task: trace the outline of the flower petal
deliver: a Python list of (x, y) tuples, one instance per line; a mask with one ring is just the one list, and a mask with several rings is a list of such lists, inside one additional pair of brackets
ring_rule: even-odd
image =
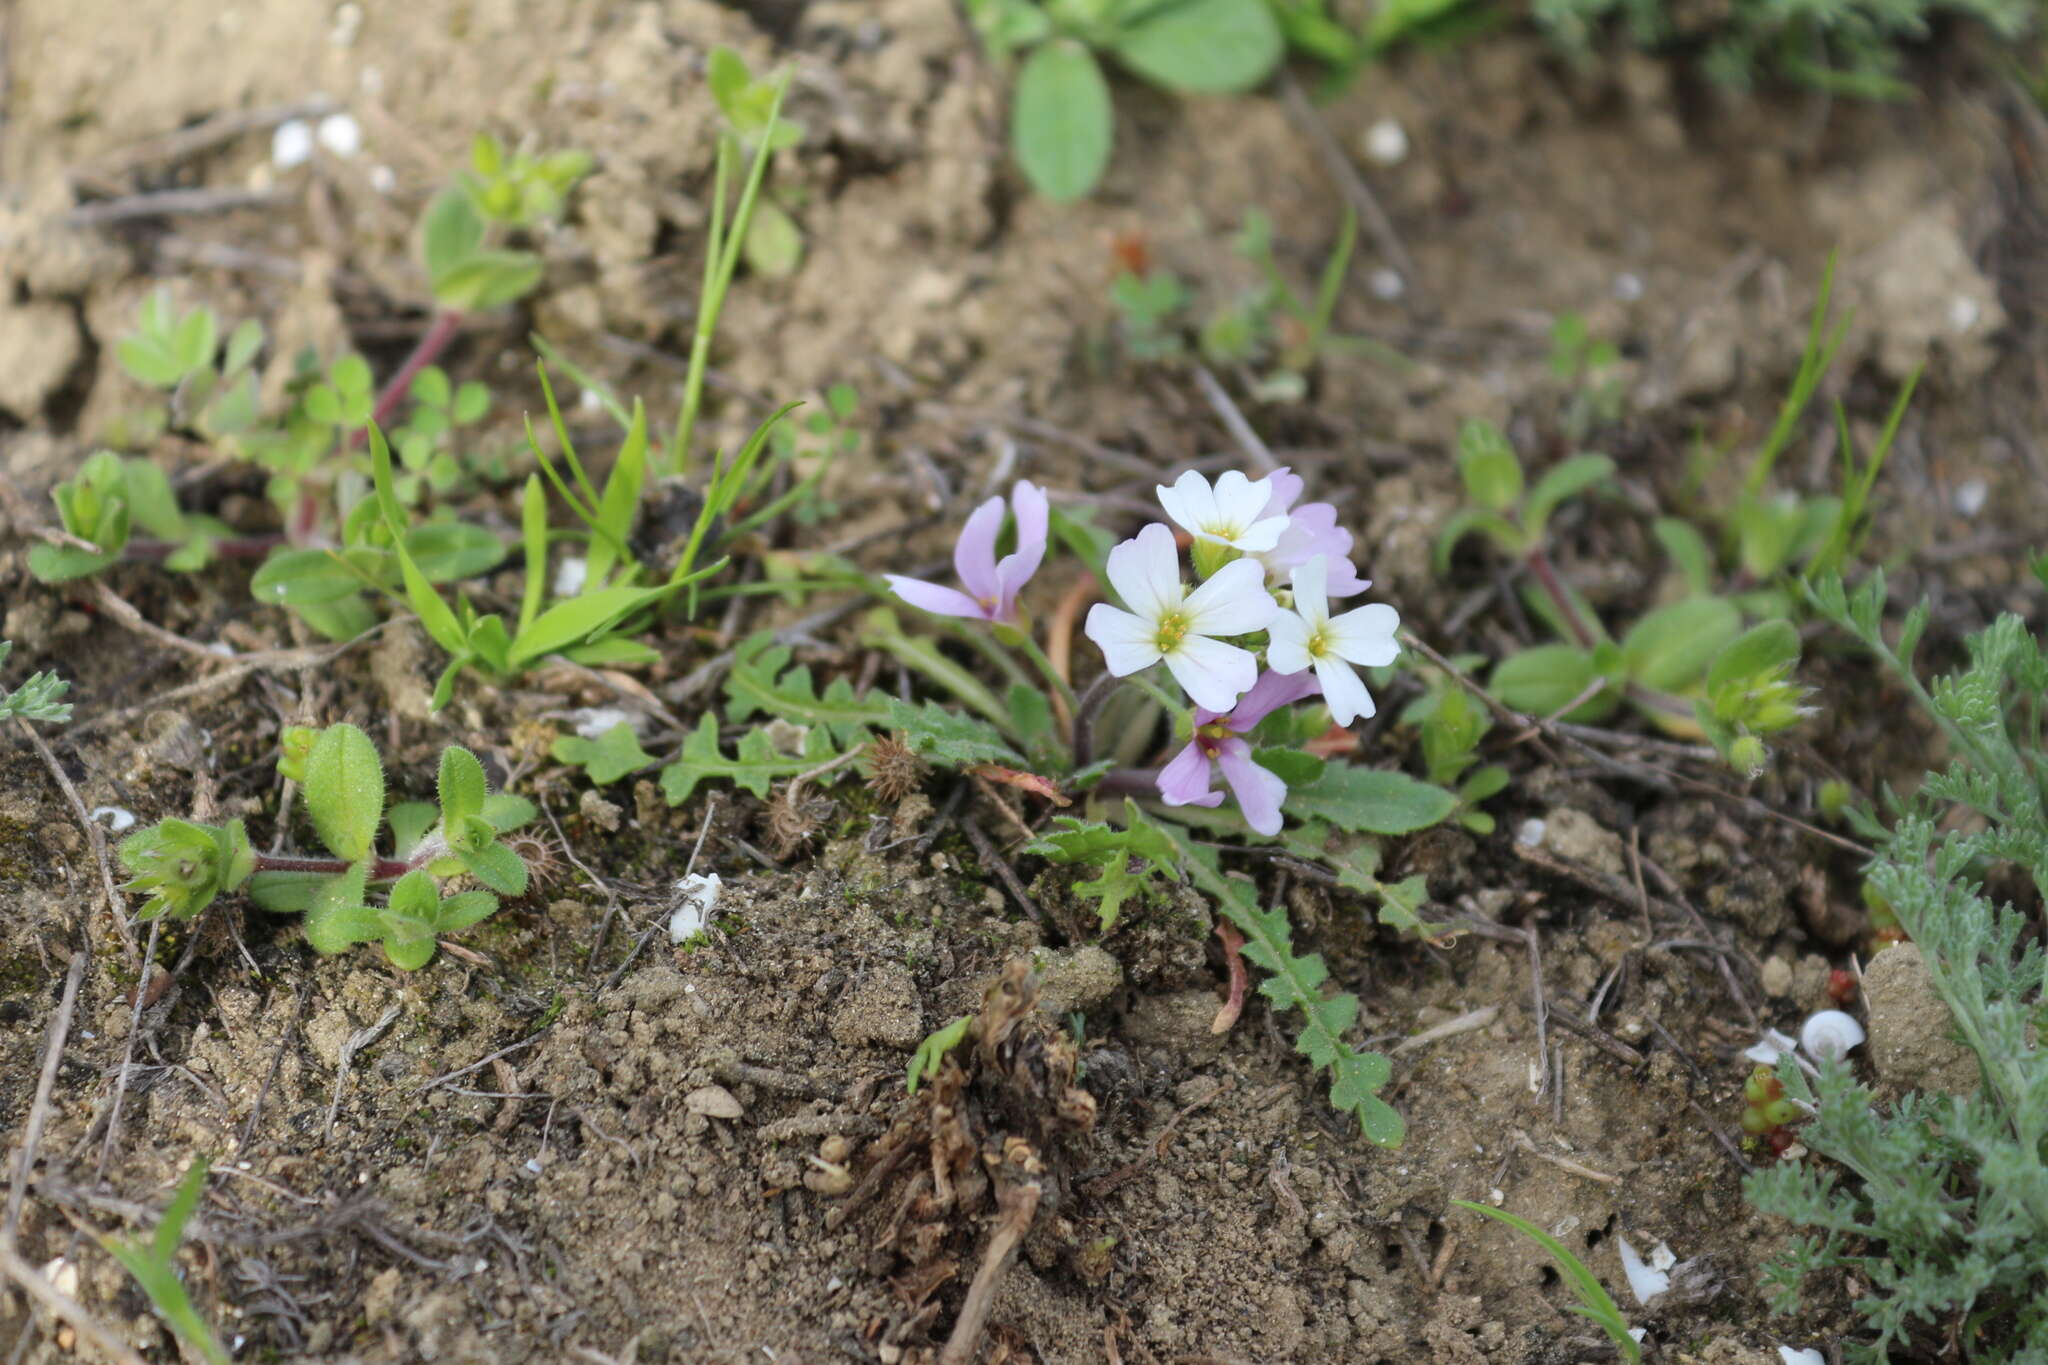
[(1338, 725), (1349, 726), (1360, 718), (1369, 718), (1375, 714), (1376, 708), (1368, 690), (1351, 666), (1340, 659), (1327, 655), (1316, 662), (1315, 669), (1333, 719)]
[(1198, 743), (1190, 742), (1158, 773), (1157, 784), (1162, 800), (1169, 806), (1194, 805), (1213, 807), (1221, 804), (1223, 793), (1212, 790), (1210, 761)]
[(1046, 550), (1049, 510), (1046, 494), (1030, 482), (1021, 480), (1015, 485), (1011, 498), (1016, 524), (1016, 548), (996, 564), (995, 577), (999, 588), (997, 614), (1002, 619), (1013, 617), (1015, 599), (1018, 592), (1040, 567)]
[(1092, 607), (1083, 631), (1103, 652), (1109, 673), (1121, 677), (1135, 673), (1157, 662), (1161, 658), (1156, 642), (1156, 633), (1150, 624), (1138, 617), (1105, 604), (1099, 603)]
[(1349, 597), (1365, 591), (1371, 587), (1371, 581), (1360, 577), (1355, 566), (1350, 559), (1343, 557), (1331, 558), (1326, 591), (1330, 597)]
[(1237, 635), (1265, 628), (1279, 609), (1265, 588), (1263, 568), (1255, 560), (1239, 559), (1225, 565), (1187, 596), (1185, 606), (1191, 632), (1203, 635)]
[(1284, 674), (1298, 674), (1311, 668), (1313, 661), (1306, 650), (1312, 629), (1296, 612), (1280, 611), (1268, 623), (1267, 663), (1274, 672)]
[(1217, 499), (1206, 478), (1193, 470), (1184, 472), (1171, 486), (1155, 486), (1156, 495), (1167, 514), (1175, 523), (1191, 533), (1201, 532), (1216, 523), (1218, 512)]
[(954, 558), (956, 572), (969, 594), (992, 605), (999, 594), (994, 550), (1005, 512), (1003, 499), (996, 497), (983, 502), (966, 521), (956, 543)]
[(1186, 594), (1181, 580), (1179, 559), (1171, 530), (1156, 522), (1143, 528), (1137, 536), (1110, 549), (1105, 566), (1110, 582), (1131, 612), (1149, 622), (1155, 622), (1167, 609), (1180, 605)]
[(1269, 496), (1259, 515), (1261, 519), (1276, 516), (1286, 515), (1303, 490), (1305, 481), (1284, 465), (1268, 476)]
[(1304, 669), (1293, 673), (1283, 673), (1270, 670), (1262, 674), (1254, 684), (1240, 699), (1228, 718), (1229, 727), (1239, 733), (1249, 732), (1274, 711), (1301, 699), (1318, 694), (1321, 685), (1313, 672)]
[(884, 575), (891, 589), (903, 600), (911, 605), (935, 614), (987, 620), (990, 613), (972, 597), (953, 588), (897, 575)]
[(1374, 603), (1349, 611), (1331, 619), (1326, 628), (1326, 636), (1334, 653), (1355, 664), (1367, 666), (1382, 666), (1392, 663), (1401, 650), (1396, 635), (1400, 626), (1398, 612), (1388, 604)]
[(1295, 609), (1314, 632), (1329, 620), (1327, 591), (1328, 569), (1326, 557), (1317, 554), (1292, 570), (1291, 577)]
[(1223, 712), (1233, 707), (1240, 695), (1256, 681), (1257, 665), (1255, 657), (1246, 650), (1198, 635), (1189, 635), (1165, 658), (1168, 668), (1193, 701), (1214, 711)]
[(1216, 761), (1250, 828), (1263, 835), (1276, 835), (1282, 826), (1281, 805), (1287, 791), (1284, 781), (1252, 760), (1249, 744), (1240, 739), (1225, 740), (1216, 754)]

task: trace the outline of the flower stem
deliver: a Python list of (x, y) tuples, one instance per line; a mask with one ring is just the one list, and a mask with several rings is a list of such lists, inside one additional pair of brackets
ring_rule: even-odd
[(1074, 713), (1072, 750), (1076, 768), (1086, 767), (1093, 760), (1093, 727), (1102, 707), (1116, 690), (1121, 680), (1106, 671), (1096, 678), (1077, 700)]
[(1019, 632), (1017, 638), (1018, 647), (1051, 685), (1053, 704), (1061, 725), (1070, 725), (1078, 702), (1073, 689), (1055, 668), (1051, 660), (1029, 633)]

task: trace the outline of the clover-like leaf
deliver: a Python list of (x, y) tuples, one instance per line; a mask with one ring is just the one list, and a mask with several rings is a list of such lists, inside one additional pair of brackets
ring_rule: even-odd
[(551, 754), (557, 761), (583, 767), (589, 778), (598, 785), (608, 785), (653, 763), (655, 759), (642, 749), (631, 725), (623, 721), (604, 731), (595, 741), (574, 735), (561, 737), (552, 745)]

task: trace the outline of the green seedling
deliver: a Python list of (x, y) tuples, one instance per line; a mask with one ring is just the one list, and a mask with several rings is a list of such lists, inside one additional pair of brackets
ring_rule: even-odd
[(193, 1161), (151, 1238), (100, 1237), (100, 1245), (120, 1263), (146, 1295), (157, 1314), (181, 1342), (208, 1365), (232, 1365), (232, 1359), (191, 1300), (176, 1263), (184, 1229), (196, 1211), (206, 1182), (208, 1162), (202, 1157)]
[(52, 494), (65, 539), (31, 545), (28, 557), (29, 570), (39, 581), (54, 583), (90, 576), (124, 560), (154, 560), (175, 571), (196, 571), (222, 553), (259, 555), (267, 551), (272, 541), (242, 542), (219, 520), (183, 512), (163, 470), (147, 459), (125, 457), (102, 449), (87, 458), (72, 477), (54, 486)]
[[(0, 689), (0, 722), (10, 719), (61, 725), (71, 719), (73, 704), (60, 700), (71, 685), (65, 680), (48, 672), (36, 672), (11, 691)], [(12, 641), (0, 640), (0, 665), (4, 665), (13, 648)]]
[(123, 436), (142, 444), (169, 427), (189, 428), (209, 440), (237, 437), (254, 426), (258, 413), (258, 382), (252, 364), (264, 344), (264, 329), (258, 321), (245, 319), (223, 341), (218, 314), (202, 305), (178, 314), (168, 289), (153, 291), (139, 307), (136, 330), (116, 341), (115, 356), (124, 371), (140, 383), (166, 395), (167, 406), (151, 407), (124, 427)]
[(914, 1095), (921, 1085), (936, 1079), (948, 1053), (966, 1041), (975, 1019), (971, 1015), (962, 1017), (924, 1037), (914, 1052), (906, 1074), (906, 1089)]
[[(708, 86), (733, 135), (744, 149), (769, 154), (798, 145), (805, 134), (801, 123), (779, 116), (783, 87), (777, 80), (755, 78), (735, 50), (720, 47), (712, 52), (707, 67)], [(774, 199), (763, 195), (754, 201), (750, 222), (735, 229), (746, 264), (758, 273), (774, 278), (792, 274), (802, 264), (803, 244), (802, 232), (787, 210)]]
[(1042, 856), (1055, 865), (1076, 865), (1094, 868), (1096, 876), (1072, 883), (1075, 893), (1095, 897), (1100, 930), (1106, 934), (1118, 921), (1125, 903), (1134, 897), (1149, 899), (1163, 880), (1167, 885), (1178, 881), (1178, 851), (1170, 839), (1147, 820), (1134, 801), (1126, 798), (1123, 812), (1124, 826), (1119, 829), (1102, 822), (1087, 822), (1068, 816), (1055, 817), (1053, 830), (1025, 845), (1021, 852)]
[(1578, 1301), (1571, 1310), (1592, 1320), (1607, 1334), (1622, 1359), (1635, 1365), (1642, 1359), (1642, 1352), (1618, 1306), (1597, 1278), (1562, 1242), (1528, 1220), (1500, 1209), (1470, 1201), (1452, 1200), (1454, 1205), (1506, 1225), (1543, 1248), (1552, 1257), (1569, 1283)]
[(1444, 45), (1470, 37), (1501, 21), (1485, 7), (1466, 0), (1393, 0), (1373, 7), (1361, 28), (1351, 28), (1331, 9), (1331, 0), (1268, 0), (1290, 48), (1332, 68), (1326, 89), (1339, 90), (1364, 66), (1405, 41)]
[(1479, 804), (1504, 790), (1510, 780), (1507, 768), (1496, 764), (1478, 766), (1478, 747), (1493, 724), (1489, 711), (1463, 687), (1447, 680), (1411, 703), (1401, 714), (1401, 723), (1419, 726), (1428, 782), (1455, 791), (1459, 804), (1455, 818), (1470, 831), (1483, 835), (1495, 830), (1494, 817), (1479, 809)]
[[(526, 863), (501, 837), (533, 819), (534, 806), (521, 797), (489, 793), (481, 763), (467, 750), (451, 745), (441, 753), (437, 803), (403, 802), (387, 808), (382, 764), (368, 736), (352, 725), (337, 724), (321, 730), (293, 729), (282, 738), (279, 773), (300, 784), (303, 806), (328, 857), (273, 856), (255, 852), (239, 819), (218, 827), (168, 819), (131, 834), (118, 848), (119, 861), (133, 876), (124, 889), (148, 894), (140, 918), (192, 918), (219, 896), (243, 890), (264, 910), (304, 914), (307, 940), (322, 953), (338, 953), (358, 943), (381, 939), (393, 964), (412, 971), (432, 958), (437, 935), (470, 926), (498, 909), (498, 895), (521, 896), (529, 883)], [(463, 875), (487, 888), (443, 895), (442, 881)], [(378, 831), (388, 826), (393, 840), (388, 857), (375, 851)], [(389, 888), (382, 904), (369, 904), (373, 888)]]
[(1549, 364), (1553, 375), (1569, 387), (1570, 394), (1562, 423), (1568, 441), (1576, 446), (1598, 427), (1611, 426), (1622, 418), (1626, 396), (1626, 379), (1619, 372), (1620, 352), (1613, 342), (1593, 337), (1582, 314), (1565, 312), (1553, 322)]
[(1616, 640), (1586, 602), (1563, 583), (1545, 549), (1549, 518), (1565, 500), (1608, 481), (1614, 466), (1605, 455), (1571, 456), (1527, 488), (1519, 458), (1504, 435), (1489, 423), (1473, 420), (1460, 432), (1459, 465), (1470, 505), (1448, 523), (1437, 545), (1437, 564), (1445, 569), (1457, 543), (1475, 532), (1522, 561), (1531, 581), (1525, 597), (1531, 612), (1564, 639), (1517, 652), (1495, 664), (1488, 689), (1507, 706), (1541, 717), (1596, 723), (1626, 704), (1670, 734), (1712, 740), (1732, 766), (1751, 776), (1762, 769), (1767, 752), (1762, 738), (1794, 725), (1807, 714), (1797, 703), (1802, 694), (1786, 680), (1798, 658), (1796, 630), (1781, 620), (1744, 631), (1744, 603), (1713, 593), (1703, 544), (1689, 525), (1669, 520), (1658, 523), (1659, 536), (1672, 556), (1686, 595), (1646, 613)]
[(990, 54), (1000, 62), (1022, 57), (1012, 92), (1011, 151), (1036, 191), (1053, 200), (1071, 201), (1092, 192), (1107, 165), (1114, 137), (1114, 111), (1100, 59), (1103, 55), (1150, 84), (1181, 94), (1239, 93), (1256, 87), (1272, 73), (1283, 55), (1284, 39), (1266, 0), (967, 0), (966, 9)]

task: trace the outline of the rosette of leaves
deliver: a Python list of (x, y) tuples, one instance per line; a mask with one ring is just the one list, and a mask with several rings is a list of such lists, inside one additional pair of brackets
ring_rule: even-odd
[(430, 202), (421, 222), (421, 252), (435, 303), (446, 311), (471, 312), (502, 306), (523, 297), (539, 283), (544, 265), (537, 253), (501, 246), (495, 239), (507, 230), (525, 229), (559, 217), (575, 184), (589, 173), (595, 163), (588, 153), (573, 149), (542, 155), (523, 147), (509, 152), (496, 137), (482, 132), (473, 140), (469, 168)]
[(1279, 64), (1285, 42), (1267, 0), (967, 0), (966, 10), (992, 56), (1000, 60), (1022, 56), (1012, 93), (1011, 150), (1036, 191), (1054, 200), (1076, 200), (1092, 192), (1107, 164), (1114, 136), (1114, 112), (1101, 56), (1149, 83), (1179, 94), (1241, 93), (1262, 84)]
[(122, 443), (143, 443), (168, 427), (186, 428), (209, 440), (234, 437), (251, 429), (258, 417), (258, 386), (252, 363), (264, 344), (264, 328), (254, 319), (243, 320), (223, 340), (218, 313), (203, 306), (177, 312), (169, 290), (160, 288), (145, 298), (138, 310), (135, 330), (116, 341), (115, 356), (122, 369), (140, 383), (166, 395), (166, 404), (150, 408), (121, 424)]
[(29, 548), (28, 567), (37, 580), (54, 583), (89, 576), (131, 556), (131, 544), (139, 531), (149, 537), (149, 557), (160, 559), (166, 569), (195, 571), (213, 560), (216, 544), (234, 533), (217, 519), (182, 511), (163, 469), (146, 459), (126, 457), (102, 450), (85, 459), (74, 476), (56, 485), (51, 494), (64, 533), (71, 539), (65, 543), (40, 543)]

